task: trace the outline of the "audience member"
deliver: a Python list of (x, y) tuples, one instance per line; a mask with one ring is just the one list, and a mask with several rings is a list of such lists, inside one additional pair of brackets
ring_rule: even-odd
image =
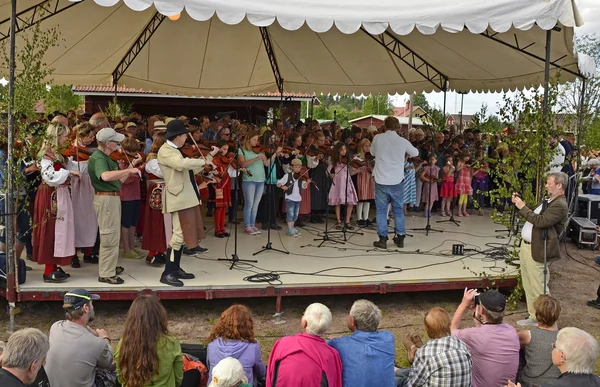
[(0, 370), (0, 386), (5, 387), (24, 387), (30, 385), (35, 381), (43, 366), (49, 347), (48, 337), (38, 329), (32, 328), (26, 328), (15, 332), (11, 335), (5, 347), (1, 357), (2, 368)]
[(242, 364), (247, 376), (249, 383), (256, 386), (258, 381), (265, 378), (266, 374), (266, 368), (262, 360), (260, 345), (256, 340), (254, 336), (253, 320), (250, 311), (246, 306), (240, 305), (233, 305), (223, 312), (213, 329), (209, 338), (209, 343), (207, 349), (207, 366), (209, 369), (209, 380), (212, 380), (213, 370), (223, 359), (230, 357), (238, 360)]
[(529, 330), (523, 330), (518, 333), (520, 344), (524, 351), (524, 359), (525, 363), (520, 373), (519, 379), (523, 387), (538, 387), (548, 382), (555, 380), (560, 374), (560, 370), (553, 364), (552, 357), (552, 344), (556, 341), (558, 330), (556, 323), (559, 317), (561, 309), (559, 301), (548, 295), (541, 295), (534, 301), (535, 315), (537, 323), (537, 327), (533, 327)]
[(238, 359), (227, 357), (220, 361), (212, 370), (212, 378), (208, 387), (252, 387), (252, 385), (248, 383), (248, 379), (244, 368)]
[(283, 337), (276, 342), (271, 351), (268, 364), (266, 385), (270, 387), (285, 386), (319, 386), (342, 387), (342, 364), (338, 352), (327, 344), (321, 336), (325, 334), (331, 325), (332, 317), (330, 310), (324, 305), (319, 303), (313, 303), (307, 307), (301, 321), (302, 333), (292, 336)]
[(411, 369), (396, 369), (396, 379), (398, 387), (411, 386), (422, 386), (435, 387), (439, 386), (470, 387), (472, 382), (472, 363), (471, 356), (467, 347), (463, 342), (451, 335), (450, 318), (447, 312), (439, 307), (434, 307), (427, 312), (424, 319), (425, 330), (430, 340), (423, 346), (417, 348), (419, 343), (407, 345), (410, 360), (410, 355), (414, 356)]
[(330, 340), (327, 343), (339, 352), (342, 363), (342, 376), (343, 386), (362, 387), (376, 386), (380, 387), (395, 386), (394, 371), (395, 347), (393, 334), (386, 330), (377, 331), (382, 315), (381, 311), (373, 302), (366, 300), (356, 300), (352, 306), (347, 320), (348, 328), (353, 334)]
[(168, 333), (168, 323), (166, 310), (155, 296), (149, 295), (142, 295), (134, 300), (127, 314), (122, 337), (115, 351), (115, 360), (117, 367), (117, 377), (122, 387), (167, 386), (181, 386), (183, 378), (183, 363), (181, 347), (177, 338)]
[(50, 349), (48, 353), (45, 369), (51, 386), (90, 387), (99, 384), (96, 379), (104, 381), (116, 381), (115, 366), (110, 338), (106, 330), (89, 328), (88, 324), (95, 319), (93, 300), (99, 300), (99, 295), (91, 294), (86, 289), (75, 289), (65, 294), (63, 308), (66, 315), (66, 320), (58, 321), (51, 326), (49, 337)]
[[(504, 312), (506, 304), (506, 298), (496, 290), (489, 290), (475, 298), (477, 293), (475, 289), (465, 289), (463, 298), (454, 315), (451, 322), (451, 331), (452, 335), (464, 342), (468, 348), (472, 358), (472, 387), (503, 387), (507, 380), (513, 380), (517, 376), (519, 357), (519, 340), (516, 330), (510, 325), (503, 323)], [(464, 312), (469, 308), (474, 309), (473, 316), (475, 327), (460, 329)]]
[[(588, 333), (580, 329), (572, 327), (568, 327), (560, 330), (558, 333), (556, 342), (552, 344), (552, 362), (560, 370), (561, 374), (556, 380), (545, 383), (541, 387), (600, 387), (600, 378), (593, 375), (595, 364), (598, 358), (599, 350), (598, 343), (595, 338)], [(521, 387), (520, 383), (515, 384), (511, 381), (504, 387)]]

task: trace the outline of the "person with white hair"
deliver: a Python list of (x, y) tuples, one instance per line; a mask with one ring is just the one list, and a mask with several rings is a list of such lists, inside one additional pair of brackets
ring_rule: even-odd
[(590, 169), (589, 177), (590, 181), (588, 190), (588, 194), (599, 195), (600, 193), (600, 160), (595, 158), (588, 161), (588, 165)]
[(38, 329), (32, 328), (26, 328), (15, 332), (11, 335), (5, 347), (1, 357), (0, 382), (0, 386), (5, 387), (22, 387), (32, 384), (36, 379), (43, 366), (49, 347), (48, 337)]
[(239, 360), (232, 357), (228, 357), (221, 360), (212, 370), (212, 377), (208, 386), (209, 387), (252, 387), (252, 385), (248, 383), (248, 379), (241, 363)]
[(363, 387), (377, 386), (382, 387), (396, 387), (394, 375), (395, 343), (393, 334), (386, 330), (378, 330), (382, 315), (381, 311), (373, 302), (362, 299), (354, 302), (351, 308), (347, 321), (348, 327), (352, 334), (347, 336), (331, 339), (327, 343), (339, 352), (343, 367), (342, 378), (344, 386)]
[[(580, 329), (573, 327), (567, 327), (560, 330), (557, 337), (556, 342), (552, 344), (552, 363), (561, 370), (561, 375), (555, 380), (545, 384), (541, 387), (600, 387), (600, 377), (593, 375), (595, 364), (598, 358), (599, 352), (599, 346), (597, 340), (590, 334)], [(520, 383), (515, 384), (510, 380), (505, 387), (521, 387)]]
[(342, 364), (339, 353), (333, 348), (328, 345), (322, 337), (330, 327), (332, 320), (331, 312), (324, 304), (314, 303), (307, 307), (301, 321), (302, 333), (292, 336), (287, 336), (280, 339), (275, 343), (271, 352), (268, 363), (266, 385), (270, 387), (283, 386), (315, 386), (342, 387)]

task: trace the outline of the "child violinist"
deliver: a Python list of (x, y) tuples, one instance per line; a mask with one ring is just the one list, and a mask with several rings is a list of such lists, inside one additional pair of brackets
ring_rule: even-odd
[[(121, 243), (124, 249), (123, 258), (136, 259), (144, 258), (144, 255), (139, 249), (135, 248), (135, 235), (140, 213), (140, 203), (141, 197), (140, 176), (137, 174), (131, 174), (121, 186), (120, 199), (121, 197)], [(120, 165), (120, 169), (126, 169), (130, 162), (137, 160), (137, 165), (141, 164), (141, 157), (139, 153), (141, 149), (140, 145), (136, 139), (127, 137), (121, 142), (121, 150), (124, 156), (121, 160)], [(144, 170), (142, 165), (141, 170)]]
[(426, 218), (430, 217), (433, 204), (439, 199), (437, 181), (439, 176), (440, 168), (436, 165), (437, 161), (436, 155), (432, 152), (429, 157), (428, 161), (428, 165), (424, 167), (420, 177), (423, 183), (421, 199), (424, 204), (424, 215)]
[(457, 165), (458, 177), (456, 184), (456, 191), (459, 196), (459, 204), (457, 214), (457, 216), (469, 216), (467, 209), (468, 200), (472, 193), (472, 180), (471, 167), (469, 163), (470, 155), (469, 151), (464, 151), (459, 156)]
[[(423, 164), (427, 164), (423, 161), (417, 161), (407, 156), (404, 165), (404, 178), (402, 186), (403, 186), (404, 210), (404, 214), (407, 215), (408, 207), (414, 207), (417, 202), (417, 191), (416, 172), (421, 168)], [(388, 214), (390, 209), (390, 206), (388, 206)]]
[(342, 229), (341, 212), (341, 205), (347, 205), (346, 214), (344, 225), (349, 231), (355, 229), (350, 224), (353, 207), (357, 204), (358, 200), (357, 194), (351, 179), (350, 178), (350, 172), (347, 168), (347, 148), (344, 142), (339, 141), (333, 148), (328, 169), (330, 175), (333, 181), (328, 198), (329, 205), (335, 206), (336, 222), (335, 229)]
[(370, 150), (371, 142), (366, 137), (359, 142), (357, 154), (352, 158), (358, 163), (358, 168), (352, 167), (351, 174), (355, 171), (357, 172), (357, 193), (358, 197), (357, 210), (358, 227), (366, 227), (371, 225), (371, 221), (369, 219), (370, 205), (370, 201), (375, 199), (375, 193), (374, 180), (372, 176), (373, 164), (372, 165), (373, 159), (370, 154)]
[(231, 188), (230, 177), (228, 173), (228, 168), (231, 164), (235, 156), (228, 154), (229, 150), (229, 146), (227, 142), (223, 140), (219, 140), (216, 145), (219, 149), (219, 151), (212, 161), (216, 167), (216, 183), (213, 184), (215, 195), (213, 199), (209, 199), (214, 203), (215, 236), (219, 238), (229, 237), (229, 233), (226, 232), (225, 227), (225, 215), (227, 210), (231, 205)]
[(440, 195), (442, 199), (441, 208), (441, 216), (452, 216), (452, 211), (451, 206), (452, 202), (456, 196), (454, 176), (455, 173), (454, 160), (452, 155), (445, 155), (445, 164), (442, 170), (442, 182)]
[(301, 235), (294, 226), (298, 216), (302, 199), (300, 192), (301, 189), (306, 189), (311, 180), (309, 179), (303, 180), (301, 175), (302, 163), (299, 159), (294, 159), (290, 162), (291, 172), (286, 174), (277, 182), (277, 186), (286, 192), (285, 196), (286, 206), (286, 220), (288, 228), (288, 236), (297, 237)]

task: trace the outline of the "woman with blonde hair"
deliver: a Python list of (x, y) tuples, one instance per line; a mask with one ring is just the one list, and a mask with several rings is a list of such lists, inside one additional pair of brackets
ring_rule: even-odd
[(122, 387), (148, 387), (152, 386), (177, 387), (181, 386), (184, 378), (183, 361), (180, 343), (177, 338), (169, 334), (168, 327), (167, 313), (157, 297), (150, 295), (143, 295), (134, 300), (127, 314), (123, 334), (114, 354), (118, 380)]
[(279, 147), (276, 152), (269, 158), (262, 152), (256, 153), (253, 148), (259, 146), (259, 133), (255, 131), (249, 131), (246, 135), (243, 145), (238, 151), (237, 160), (240, 166), (247, 169), (247, 172), (243, 174), (242, 188), (244, 199), (243, 215), (245, 226), (245, 232), (249, 235), (256, 235), (261, 233), (255, 226), (258, 207), (263, 194), (265, 178), (265, 165), (267, 168), (279, 153), (283, 150)]
[(250, 384), (256, 386), (259, 380), (266, 376), (266, 368), (262, 360), (260, 346), (254, 337), (253, 322), (252, 316), (250, 311), (246, 306), (237, 304), (230, 307), (223, 312), (213, 329), (209, 338), (209, 343), (207, 349), (207, 365), (209, 369), (209, 380), (212, 380), (213, 371), (216, 365), (224, 359), (228, 357), (232, 357), (240, 361), (243, 367)]
[[(81, 176), (71, 182), (71, 194), (73, 205), (75, 232), (75, 245), (76, 249), (81, 249), (84, 255), (83, 259), (84, 263), (98, 264), (98, 257), (93, 252), (93, 247), (96, 242), (98, 230), (98, 224), (96, 215), (93, 206), (93, 201), (95, 193), (88, 171), (88, 160), (93, 150), (87, 147), (95, 141), (95, 128), (87, 122), (76, 126), (73, 130), (75, 137), (73, 142), (63, 155), (69, 155), (72, 159), (78, 163), (77, 169)], [(71, 264), (72, 268), (79, 268), (81, 264), (76, 254)]]
[(75, 254), (75, 226), (72, 200), (69, 190), (69, 182), (72, 177), (79, 178), (80, 174), (77, 170), (77, 164), (62, 155), (60, 150), (65, 148), (69, 132), (69, 128), (59, 121), (48, 124), (46, 135), (38, 155), (38, 161), (41, 174), (42, 182), (38, 189), (35, 201), (33, 221), (34, 228), (33, 235), (33, 260), (39, 264), (45, 265), (43, 276), (44, 282), (59, 283), (65, 281), (70, 275), (64, 272), (61, 266), (70, 264)]

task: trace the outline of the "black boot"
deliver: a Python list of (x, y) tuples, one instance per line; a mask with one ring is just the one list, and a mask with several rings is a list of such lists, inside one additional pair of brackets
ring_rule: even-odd
[(385, 237), (379, 236), (379, 241), (377, 241), (373, 242), (373, 246), (382, 249), (387, 249), (387, 243), (388, 237)]
[(80, 260), (78, 256), (76, 256), (72, 259), (71, 266), (73, 268), (81, 268)]
[(395, 244), (396, 244), (398, 248), (404, 248), (404, 243), (405, 235), (402, 235), (396, 234), (393, 240)]
[(181, 268), (179, 267), (182, 251), (182, 247), (178, 250), (174, 250), (171, 248), (169, 248), (166, 255), (166, 261), (165, 268), (161, 276), (160, 282), (172, 286), (179, 287), (183, 286), (183, 282), (178, 279), (175, 274)]

